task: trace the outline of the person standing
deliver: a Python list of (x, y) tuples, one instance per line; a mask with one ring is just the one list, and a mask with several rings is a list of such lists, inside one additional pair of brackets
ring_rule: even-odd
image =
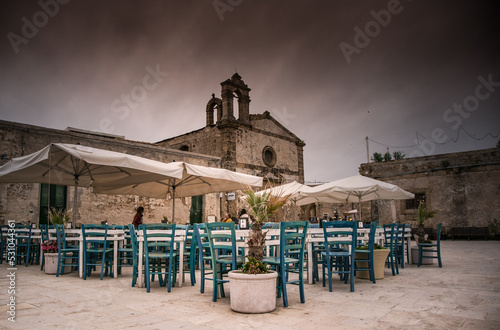
[(247, 225), (248, 223), (247, 227), (250, 227), (251, 223), (252, 225), (252, 220), (248, 213), (247, 213), (246, 209), (242, 209), (239, 215), (239, 219), (246, 219)]
[(141, 225), (143, 222), (143, 217), (144, 209), (141, 205), (140, 207), (138, 207), (136, 211), (136, 215), (135, 215), (132, 223), (137, 230), (140, 224)]

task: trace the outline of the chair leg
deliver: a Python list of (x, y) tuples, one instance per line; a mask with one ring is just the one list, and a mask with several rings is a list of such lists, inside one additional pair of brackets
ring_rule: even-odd
[(300, 301), (301, 303), (305, 303), (304, 283), (303, 278), (303, 269), (301, 266), (299, 269), (299, 285)]
[(440, 250), (440, 246), (437, 251), (437, 252), (439, 267), (442, 268), (441, 255)]
[(281, 289), (283, 296), (283, 301), (284, 307), (288, 307), (288, 303), (286, 287), (286, 280), (285, 269), (282, 269), (281, 272)]
[(351, 261), (349, 266), (350, 268), (350, 288), (351, 292), (354, 292), (355, 277), (354, 276), (355, 267), (354, 262), (354, 257), (355, 256), (351, 255), (350, 260)]
[[(212, 266), (213, 270), (212, 279), (213, 277), (213, 294), (212, 301), (215, 302), (217, 301), (218, 291), (218, 286), (217, 282), (219, 271), (220, 264), (216, 264)], [(222, 293), (221, 291), (221, 295), (222, 297)]]
[(132, 265), (133, 270), (132, 283), (131, 285), (133, 288), (136, 284), (137, 279), (138, 275), (138, 266), (136, 260), (133, 261), (133, 267)]

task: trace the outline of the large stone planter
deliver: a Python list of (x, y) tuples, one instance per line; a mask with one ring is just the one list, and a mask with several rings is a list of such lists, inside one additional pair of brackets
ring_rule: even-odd
[[(373, 256), (374, 264), (374, 274), (376, 280), (384, 279), (385, 265), (386, 260), (390, 250), (388, 249), (376, 249)], [(356, 274), (359, 279), (370, 279), (369, 271), (357, 271)], [(361, 258), (368, 259), (368, 255), (365, 253), (356, 253), (356, 259)], [(368, 268), (368, 262), (363, 262), (357, 261), (358, 267), (363, 268)]]
[[(412, 264), (416, 264), (418, 265), (419, 254), (418, 251), (418, 246), (411, 248), (412, 258)], [(434, 263), (434, 259), (424, 258), (422, 260), (422, 264), (425, 265), (431, 265)], [(435, 253), (427, 252), (423, 252), (423, 256), (434, 256), (437, 254)]]
[[(57, 273), (58, 257), (58, 253), (44, 253), (45, 262), (44, 265), (44, 269), (46, 274), (52, 275), (56, 275)], [(71, 267), (67, 266), (65, 266), (63, 272), (65, 274), (69, 273), (71, 271)]]
[(244, 313), (265, 313), (274, 311), (276, 307), (276, 280), (278, 276), (278, 272), (272, 271), (267, 274), (260, 274), (256, 275), (250, 274), (244, 274), (239, 270), (230, 271), (228, 275), (230, 280), (230, 304), (233, 311)]

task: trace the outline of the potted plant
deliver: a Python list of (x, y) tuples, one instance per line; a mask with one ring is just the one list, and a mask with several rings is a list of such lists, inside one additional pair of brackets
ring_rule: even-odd
[[(380, 245), (375, 243), (373, 252), (374, 274), (376, 280), (384, 279), (385, 263), (390, 250)], [(370, 279), (369, 271), (357, 271), (357, 277), (361, 279)], [(368, 259), (368, 253), (356, 253), (355, 259)], [(369, 262), (357, 261), (359, 268), (367, 268)], [(355, 250), (368, 250), (368, 246), (358, 246)]]
[[(416, 236), (415, 234), (415, 239), (417, 243), (424, 243), (428, 242), (427, 235), (425, 233), (424, 226), (425, 220), (430, 219), (428, 218), (433, 218), (436, 213), (436, 211), (431, 210), (426, 207), (423, 203), (420, 203), (418, 210), (418, 228)], [(418, 261), (418, 246), (416, 246), (411, 248), (412, 258), (412, 263), (417, 265)], [(425, 258), (422, 262), (422, 264), (433, 264), (434, 259)]]
[(49, 218), (51, 223), (55, 226), (56, 224), (65, 225), (71, 218), (71, 210), (66, 210), (59, 208), (55, 208), (51, 207), (49, 211)]
[[(56, 240), (49, 240), (41, 244), (44, 257), (44, 269), (46, 274), (54, 275), (57, 273), (58, 257), (58, 244)], [(67, 222), (71, 219), (71, 211), (69, 210), (65, 211), (61, 209), (51, 208), (49, 211), (49, 217), (50, 221), (54, 226), (57, 224), (65, 226)], [(69, 273), (72, 267), (64, 267), (63, 273)]]
[(264, 254), (265, 239), (267, 232), (262, 231), (263, 224), (277, 211), (286, 203), (288, 196), (272, 195), (267, 193), (257, 194), (252, 190), (248, 190), (245, 199), (250, 206), (250, 213), (254, 218), (250, 231), (250, 237), (248, 241), (249, 250), (248, 261), (244, 263), (243, 267), (239, 270), (229, 272), (230, 284), (230, 293), (231, 310), (244, 313), (261, 313), (272, 312), (276, 307), (276, 280), (278, 276), (277, 272), (269, 270), (267, 266), (262, 262)]
[(424, 241), (428, 238), (424, 237), (426, 236), (424, 228), (424, 224), (426, 219), (433, 218), (436, 212), (432, 210), (427, 209), (427, 207), (422, 203), (419, 204), (418, 213), (418, 224), (417, 239), (417, 243), (424, 243)]

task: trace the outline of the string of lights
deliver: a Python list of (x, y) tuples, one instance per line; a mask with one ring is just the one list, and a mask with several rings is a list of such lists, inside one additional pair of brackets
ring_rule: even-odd
[(412, 145), (398, 146), (391, 145), (384, 143), (368, 138), (368, 140), (376, 144), (386, 147), (396, 149), (407, 149), (414, 148), (419, 146), (421, 140), (425, 140), (438, 145), (443, 145), (447, 144), (451, 142), (455, 143), (459, 142), (460, 134), (462, 131), (466, 134), (471, 138), (478, 141), (484, 140), (485, 138), (490, 137), (495, 139), (500, 136), (500, 129), (496, 134), (489, 132), (481, 137), (477, 137), (468, 132), (463, 126), (459, 126), (456, 137), (454, 139), (453, 137), (444, 142), (437, 142), (432, 139), (428, 138), (419, 132), (416, 132), (416, 143)]

